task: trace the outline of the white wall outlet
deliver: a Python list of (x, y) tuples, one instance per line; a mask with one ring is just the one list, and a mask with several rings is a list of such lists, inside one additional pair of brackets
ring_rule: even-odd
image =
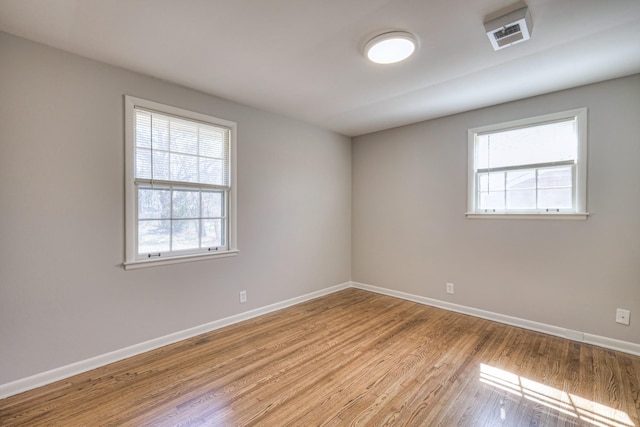
[(616, 322), (625, 325), (629, 325), (630, 323), (630, 312), (631, 311), (618, 308), (616, 312)]
[(242, 303), (246, 303), (247, 301), (247, 294), (246, 290), (244, 290), (239, 292), (239, 302)]
[(446, 292), (449, 294), (454, 294), (454, 284), (452, 283), (446, 283)]

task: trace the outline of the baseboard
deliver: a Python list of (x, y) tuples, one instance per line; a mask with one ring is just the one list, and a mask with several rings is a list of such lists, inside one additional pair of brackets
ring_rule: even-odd
[(352, 284), (348, 282), (304, 295), (228, 317), (134, 345), (84, 360), (11, 382), (0, 385), (0, 399), (4, 398), (55, 382), (112, 363), (186, 339), (275, 311), (348, 288)]
[(390, 289), (365, 284), (356, 282), (351, 282), (351, 287), (411, 301), (456, 312), (497, 322), (530, 330), (590, 344), (609, 349), (640, 356), (640, 344), (623, 341), (564, 328), (479, 309), (421, 296)]
[(131, 346), (14, 381), (0, 385), (0, 399), (39, 387), (94, 369), (149, 351), (256, 317), (345, 289), (350, 287), (399, 298), (472, 316), (586, 343), (609, 349), (640, 356), (640, 345), (633, 343), (581, 332), (510, 316), (394, 290), (355, 282), (348, 282), (304, 295), (228, 317)]

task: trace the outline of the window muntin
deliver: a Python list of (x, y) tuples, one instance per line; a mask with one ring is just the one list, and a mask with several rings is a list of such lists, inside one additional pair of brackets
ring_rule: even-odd
[(496, 171), (478, 172), (477, 177), (477, 200), (478, 210), (491, 212), (500, 211), (534, 211), (557, 212), (572, 209), (574, 197), (573, 187), (575, 166), (573, 163), (565, 166), (543, 166)]
[(469, 130), (469, 214), (584, 214), (586, 194), (586, 108), (567, 112)]
[(137, 238), (138, 256), (146, 254), (148, 258), (166, 253), (182, 251), (199, 252), (203, 249), (210, 251), (226, 249), (226, 211), (225, 207), (226, 193), (222, 191), (164, 186), (138, 186), (138, 209)]
[(234, 252), (235, 219), (234, 151), (235, 123), (127, 96), (127, 260), (124, 265), (146, 262)]

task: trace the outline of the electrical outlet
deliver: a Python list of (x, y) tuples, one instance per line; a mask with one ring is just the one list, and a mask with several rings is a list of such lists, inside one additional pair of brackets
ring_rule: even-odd
[(246, 303), (247, 301), (247, 294), (246, 290), (242, 290), (244, 291), (240, 291), (239, 296), (239, 302), (242, 303)]
[(630, 311), (628, 310), (620, 309), (618, 308), (616, 312), (616, 322), (625, 325), (629, 325), (630, 323)]
[(454, 284), (452, 283), (446, 283), (446, 292), (449, 294), (454, 294)]

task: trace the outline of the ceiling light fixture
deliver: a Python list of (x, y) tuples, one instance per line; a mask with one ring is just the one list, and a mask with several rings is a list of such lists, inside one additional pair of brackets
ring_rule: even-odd
[(394, 31), (381, 34), (373, 38), (366, 43), (364, 51), (368, 59), (374, 63), (383, 64), (390, 64), (399, 62), (404, 60), (411, 56), (415, 51), (417, 47), (417, 39), (413, 34), (402, 31)]

